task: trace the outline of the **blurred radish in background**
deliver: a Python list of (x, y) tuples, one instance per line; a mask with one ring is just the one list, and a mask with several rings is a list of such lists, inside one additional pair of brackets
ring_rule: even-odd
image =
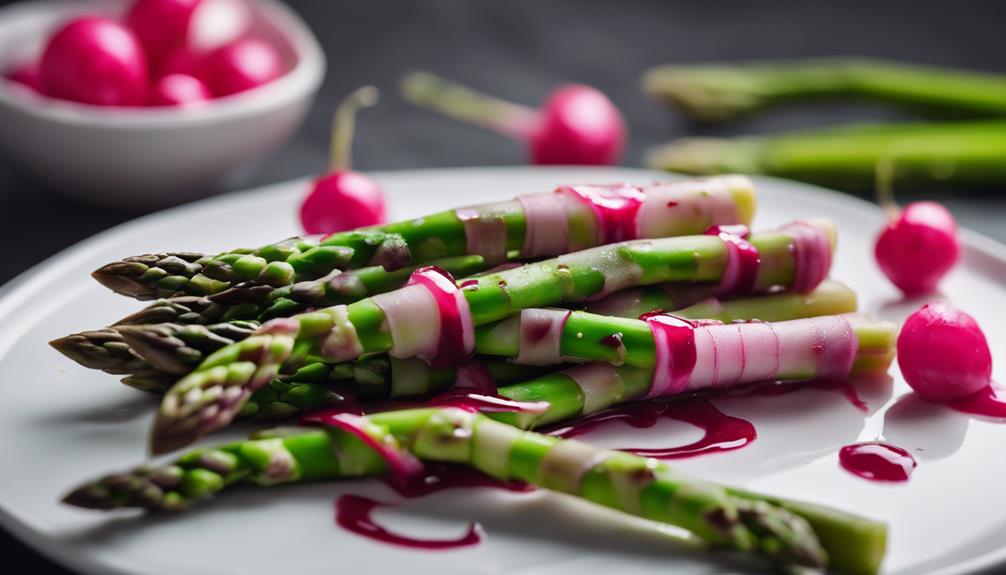
[(351, 169), (351, 149), (355, 126), (355, 115), (360, 108), (374, 106), (379, 98), (379, 91), (372, 86), (366, 86), (350, 94), (337, 110), (333, 121), (330, 148), (331, 159), (328, 173), (314, 181), (312, 188), (303, 201), (300, 210), (301, 225), (307, 234), (325, 234), (384, 223), (386, 219), (386, 207), (383, 193), (377, 184), (367, 176)]
[(592, 87), (578, 84), (564, 85), (553, 91), (539, 110), (504, 101), (472, 90), (427, 72), (413, 72), (402, 80), (402, 90), (405, 97), (417, 105), (432, 109), (462, 121), (479, 125), (501, 134), (526, 143), (531, 164), (608, 165), (617, 164), (625, 148), (626, 128), (620, 112), (606, 96)]
[(134, 34), (129, 29), (117, 22), (97, 16), (84, 16), (71, 21), (56, 32), (51, 38), (43, 53), (39, 69), (40, 83), (44, 93), (53, 97), (90, 104), (109, 106), (138, 106), (145, 102), (147, 83), (147, 61), (142, 49)]
[(98, 15), (79, 16), (68, 21), (51, 36), (39, 63), (25, 61), (5, 72), (5, 79), (26, 86), (45, 96), (100, 106), (189, 106), (252, 89), (277, 79), (286, 72), (286, 65), (278, 49), (270, 41), (250, 35), (255, 14), (244, 0), (137, 0), (129, 6), (122, 22)]

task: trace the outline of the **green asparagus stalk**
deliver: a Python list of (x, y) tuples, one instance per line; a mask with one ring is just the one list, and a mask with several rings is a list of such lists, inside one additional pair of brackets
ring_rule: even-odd
[[(348, 389), (360, 400), (414, 398), (444, 391), (458, 380), (458, 367), (433, 368), (421, 359), (397, 359), (384, 356), (374, 356), (345, 364), (309, 364), (290, 376), (279, 377), (254, 393), (242, 409), (240, 416), (267, 420), (283, 418), (346, 403), (342, 390)], [(721, 301), (712, 298), (676, 311), (665, 300), (659, 305), (681, 317), (692, 319), (715, 319), (727, 322), (741, 320), (781, 321), (806, 317), (841, 314), (856, 311), (856, 297), (852, 290), (840, 282), (827, 281), (810, 294), (783, 293)], [(132, 386), (155, 393), (164, 393), (176, 380), (175, 375), (157, 370), (147, 363), (113, 330), (102, 330), (95, 341), (87, 339), (87, 333), (64, 338), (69, 341), (60, 345), (73, 346), (70, 357), (96, 349), (94, 356), (85, 355), (81, 363), (91, 368), (103, 360), (106, 371), (131, 374), (123, 381)], [(477, 357), (477, 360), (497, 385), (504, 386), (542, 376), (542, 368), (511, 363), (508, 358)], [(136, 337), (147, 340), (146, 347), (166, 356), (163, 361), (181, 361), (187, 358), (192, 368), (202, 359), (194, 360), (191, 355), (175, 356), (169, 352), (182, 348), (172, 341), (171, 325), (139, 326)], [(614, 301), (612, 315), (630, 317), (654, 310), (651, 306), (640, 312), (622, 307), (623, 301)], [(128, 350), (122, 363), (107, 362), (105, 348)], [(194, 329), (202, 326), (175, 326), (182, 337), (197, 333)], [(109, 333), (114, 334), (115, 347), (107, 344)], [(157, 343), (157, 337), (168, 337), (163, 347)], [(522, 395), (521, 386), (511, 388), (515, 394)], [(564, 398), (558, 404), (565, 405), (569, 402)], [(658, 289), (665, 297), (668, 290)], [(218, 337), (225, 331), (215, 330)], [(202, 348), (189, 346), (189, 351)], [(636, 397), (626, 393), (625, 398)], [(618, 299), (620, 292), (611, 297)], [(712, 293), (704, 288), (702, 293)]]
[(672, 312), (676, 315), (691, 319), (712, 319), (727, 322), (738, 320), (784, 321), (789, 319), (846, 313), (857, 310), (856, 293), (850, 288), (839, 281), (825, 280), (814, 291), (805, 294), (788, 291), (756, 296), (723, 300), (713, 297), (717, 286), (711, 285), (664, 284), (624, 290), (597, 301), (587, 303), (585, 311), (595, 314), (627, 318), (637, 318), (650, 312)]
[[(157, 453), (178, 449), (212, 430), (227, 425), (250, 395), (277, 374), (282, 366), (290, 371), (311, 362), (340, 363), (368, 354), (389, 351), (393, 344), (383, 309), (370, 297), (346, 306), (338, 306), (269, 322), (262, 333), (214, 352), (194, 371), (174, 385), (165, 396), (151, 435), (151, 448)], [(478, 326), (503, 319), (522, 309), (575, 302), (629, 287), (672, 281), (719, 281), (727, 265), (728, 249), (724, 241), (716, 236), (690, 236), (612, 244), (473, 279), (462, 292), (470, 309), (473, 323)], [(782, 230), (751, 235), (750, 241), (758, 250), (762, 261), (754, 284), (757, 290), (792, 283), (794, 275), (793, 235)], [(828, 236), (834, 247), (834, 229), (828, 221), (815, 221)]]
[(877, 165), (886, 164), (892, 166), (892, 183), (900, 185), (989, 186), (1006, 183), (1006, 166), (1000, 159), (1006, 156), (1006, 121), (990, 121), (978, 123), (919, 123), (845, 126), (770, 135), (732, 138), (683, 138), (651, 150), (646, 159), (646, 165), (656, 168), (695, 174), (711, 174), (736, 171), (765, 174), (857, 190), (872, 190), (875, 184)]
[[(121, 325), (96, 331), (79, 333), (52, 341), (50, 345), (84, 366), (111, 374), (135, 376), (131, 382), (143, 390), (162, 392), (175, 381), (173, 377), (186, 374), (194, 369), (212, 352), (249, 336), (260, 325), (253, 321), (237, 321), (206, 326), (165, 323), (149, 325)], [(821, 315), (832, 315), (856, 311), (856, 294), (841, 282), (825, 281), (811, 293), (804, 294), (788, 292), (725, 300), (710, 297), (718, 288), (713, 284), (665, 284), (621, 291), (587, 305), (587, 311), (595, 314), (627, 318), (633, 318), (652, 311), (672, 311), (678, 316), (693, 319), (713, 319), (727, 322), (741, 320), (779, 321)], [(691, 301), (698, 301), (691, 306), (681, 307)], [(373, 375), (367, 375), (367, 381), (374, 381)], [(368, 374), (374, 371), (371, 367), (365, 369)], [(493, 331), (490, 326), (483, 331)]]
[(674, 65), (651, 69), (644, 75), (643, 88), (652, 97), (677, 105), (686, 114), (702, 121), (727, 121), (777, 104), (799, 100), (830, 98), (850, 98), (876, 100), (962, 115), (979, 116), (1006, 116), (1006, 75), (942, 68), (868, 59), (833, 58), (725, 64)]
[[(540, 413), (527, 413), (513, 412), (488, 414), (493, 418), (524, 429), (543, 427), (591, 414), (619, 404), (644, 398), (651, 392), (654, 375), (652, 366), (642, 367), (626, 364), (616, 366), (595, 363), (574, 366), (533, 380), (500, 387), (498, 391), (499, 395), (521, 402), (545, 402), (549, 407)], [(886, 373), (894, 357), (897, 332), (897, 326), (889, 322), (875, 321), (862, 318), (851, 318), (853, 331), (857, 340), (856, 354), (849, 375), (852, 379)], [(813, 367), (791, 365), (782, 366), (775, 379), (782, 381), (801, 381), (814, 379)], [(599, 378), (606, 384), (602, 386), (589, 384)], [(690, 389), (685, 393), (696, 393)]]
[[(333, 234), (320, 240), (295, 238), (253, 250), (242, 249), (215, 255), (191, 253), (165, 253), (132, 257), (106, 265), (92, 274), (96, 280), (118, 293), (139, 299), (153, 299), (178, 295), (209, 295), (243, 282), (279, 287), (324, 276), (337, 269), (379, 266), (392, 270), (414, 263), (455, 256), (471, 255), (465, 222), (459, 212), (464, 212), (487, 224), (497, 222), (505, 237), (505, 253), (524, 249), (527, 220), (522, 202), (510, 200), (439, 213), (377, 227)], [(725, 190), (726, 199), (735, 205), (736, 222), (713, 222), (707, 217), (683, 219), (658, 230), (660, 236), (683, 235), (701, 233), (712, 223), (750, 223), (755, 207), (754, 187), (749, 178), (732, 177), (679, 185), (681, 204), (702, 203), (712, 190)], [(598, 245), (600, 238), (597, 217), (591, 208), (581, 202), (563, 202), (571, 246), (581, 249)]]
[(497, 479), (522, 481), (651, 520), (682, 527), (714, 545), (762, 554), (783, 567), (801, 566), (859, 573), (876, 573), (886, 546), (886, 527), (881, 523), (822, 507), (725, 487), (687, 476), (658, 461), (522, 430), (458, 408), (426, 408), (379, 413), (358, 420), (359, 434), (336, 428), (278, 430), (216, 448), (193, 450), (169, 465), (143, 467), (100, 479), (73, 490), (63, 501), (74, 506), (98, 509), (133, 507), (158, 510), (177, 510), (241, 482), (262, 485), (376, 475), (387, 472), (389, 465), (370, 445), (378, 444), (393, 450), (406, 450), (424, 461), (440, 461), (468, 465)]

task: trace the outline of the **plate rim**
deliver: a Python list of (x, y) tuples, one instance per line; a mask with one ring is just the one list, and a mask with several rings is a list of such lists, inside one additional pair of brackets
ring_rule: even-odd
[[(281, 190), (307, 183), (312, 177), (301, 177), (210, 197), (149, 213), (123, 222), (78, 241), (37, 263), (0, 286), (0, 318), (7, 316), (39, 284), (44, 284), (50, 276), (79, 259), (85, 259), (91, 252), (104, 249), (122, 236), (153, 222), (171, 220), (193, 210), (224, 209), (233, 202), (254, 202)], [(368, 175), (379, 181), (385, 177), (403, 178), (412, 174), (452, 176), (456, 174), (474, 176), (484, 173), (498, 175), (502, 172), (517, 174), (531, 172), (582, 172), (588, 180), (592, 173), (602, 176), (606, 172), (615, 171), (621, 174), (635, 173), (637, 178), (691, 178), (696, 176), (634, 167), (609, 166), (474, 166), (368, 171)], [(90, 574), (129, 573), (116, 566), (64, 548), (55, 540), (29, 526), (4, 507), (0, 505), (0, 527), (37, 553), (69, 570)], [(810, 193), (826, 203), (843, 204), (847, 209), (851, 204), (858, 210), (875, 214), (883, 212), (879, 206), (861, 197), (809, 183), (768, 176), (751, 175), (756, 184), (777, 182), (786, 186), (802, 188), (800, 193)], [(974, 252), (1006, 266), (1006, 244), (967, 228), (959, 228), (963, 255)], [(932, 574), (971, 573), (1006, 564), (1006, 546), (955, 564), (938, 567)]]

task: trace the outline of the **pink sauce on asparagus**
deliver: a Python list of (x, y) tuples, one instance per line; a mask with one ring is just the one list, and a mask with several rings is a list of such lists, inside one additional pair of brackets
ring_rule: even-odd
[(413, 272), (406, 285), (419, 284), (427, 288), (437, 304), (440, 318), (440, 334), (435, 356), (428, 359), (433, 367), (442, 367), (462, 364), (472, 356), (473, 344), (469, 341), (473, 336), (470, 316), (465, 299), (457, 297), (458, 288), (453, 277), (447, 272), (435, 266), (427, 266)]
[(594, 212), (598, 225), (599, 245), (636, 239), (638, 234), (636, 216), (646, 196), (645, 192), (635, 187), (623, 184), (612, 185), (564, 186), (559, 188), (557, 192), (572, 195), (590, 207)]
[(843, 446), (839, 452), (839, 462), (842, 467), (856, 475), (872, 481), (895, 482), (907, 482), (917, 463), (910, 453), (903, 448), (879, 442), (866, 442)]
[[(379, 524), (373, 517), (373, 512), (379, 508), (393, 508), (398, 504), (381, 502), (362, 496), (347, 494), (339, 497), (335, 503), (335, 516), (337, 524), (346, 530), (377, 541), (406, 547), (433, 550), (443, 550), (474, 545), (480, 542), (484, 536), (481, 526), (476, 521), (469, 524), (464, 534), (454, 539), (420, 539), (394, 532)], [(461, 488), (492, 488), (515, 492), (533, 492), (534, 487), (524, 483), (500, 481), (473, 469), (464, 466), (447, 464), (429, 464), (422, 473), (414, 475), (403, 481), (392, 478), (387, 483), (404, 498), (418, 498), (448, 489)]]
[(754, 289), (761, 260), (758, 250), (747, 239), (750, 235), (750, 231), (747, 226), (739, 225), (729, 225), (723, 226), (713, 225), (706, 231), (706, 235), (714, 235), (723, 240), (727, 248), (728, 258), (718, 293), (722, 297), (751, 293)]
[(653, 426), (661, 419), (667, 418), (691, 424), (703, 430), (704, 434), (701, 439), (685, 445), (662, 448), (621, 448), (621, 450), (643, 456), (664, 459), (676, 459), (738, 449), (752, 442), (758, 436), (752, 422), (724, 414), (705, 399), (694, 397), (680, 400), (643, 402), (621, 405), (583, 418), (569, 425), (550, 431), (551, 435), (567, 438), (581, 435), (611, 422), (620, 421), (637, 428), (648, 428)]

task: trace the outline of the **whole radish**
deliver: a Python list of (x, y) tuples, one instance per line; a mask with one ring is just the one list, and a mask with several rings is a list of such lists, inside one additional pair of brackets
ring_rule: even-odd
[(200, 67), (200, 75), (216, 96), (227, 96), (251, 89), (271, 81), (282, 75), (284, 70), (281, 56), (273, 46), (263, 40), (255, 38), (243, 38), (214, 50), (205, 56)]
[(203, 104), (212, 98), (212, 94), (203, 82), (197, 78), (186, 74), (167, 74), (154, 82), (150, 89), (148, 105), (153, 106), (190, 106)]
[(906, 319), (897, 340), (897, 360), (905, 380), (922, 398), (934, 401), (948, 401), (961, 398), (978, 392), (990, 384), (992, 362), (990, 350), (984, 334), (973, 317), (944, 303), (932, 303), (924, 306)]
[(300, 218), (304, 231), (309, 234), (325, 234), (379, 224), (386, 221), (386, 211), (383, 193), (375, 182), (365, 175), (351, 170), (350, 151), (354, 131), (355, 115), (360, 108), (373, 106), (377, 102), (379, 94), (376, 88), (368, 85), (352, 93), (338, 108), (333, 122), (330, 171), (316, 180), (301, 205)]
[(431, 108), (463, 121), (475, 123), (502, 134), (527, 143), (530, 160), (534, 164), (563, 164), (608, 165), (617, 163), (623, 153), (626, 136), (624, 120), (618, 110), (606, 96), (594, 88), (578, 84), (564, 85), (552, 92), (539, 111), (481, 94), (426, 72), (414, 72), (403, 78), (402, 88), (405, 97), (418, 105)]
[(914, 202), (900, 209), (894, 201), (890, 183), (894, 170), (889, 160), (878, 166), (878, 199), (888, 213), (888, 222), (877, 238), (875, 245), (875, 257), (882, 272), (908, 297), (933, 292), (937, 287), (939, 282), (954, 266), (959, 258), (960, 250), (956, 219), (943, 205), (930, 201)]
[(38, 65), (29, 62), (18, 65), (9, 70), (4, 76), (7, 80), (17, 83), (34, 91), (41, 92), (41, 85)]
[(51, 97), (104, 106), (136, 106), (144, 104), (147, 82), (147, 63), (140, 44), (130, 30), (117, 22), (99, 16), (84, 16), (67, 23), (52, 36), (43, 53), (39, 68), (39, 77), (43, 92)]
[(243, 0), (136, 0), (126, 15), (125, 21), (138, 37), (154, 70), (161, 74), (169, 72), (163, 68), (164, 63), (176, 53), (200, 54), (236, 40), (248, 31), (252, 20), (251, 10)]

